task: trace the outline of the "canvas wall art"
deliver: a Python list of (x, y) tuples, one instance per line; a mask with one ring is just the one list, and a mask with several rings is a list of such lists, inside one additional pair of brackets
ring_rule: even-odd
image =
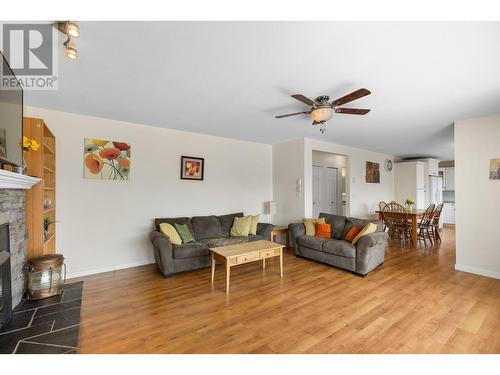
[(194, 180), (204, 180), (204, 159), (202, 158), (193, 157), (185, 156), (181, 156), (181, 179)]
[(369, 183), (380, 183), (380, 172), (379, 163), (371, 162), (366, 161), (366, 182)]
[(87, 138), (84, 139), (84, 178), (90, 179), (111, 180), (125, 181), (129, 179), (131, 160), (131, 147), (129, 143)]
[(500, 180), (500, 158), (496, 158), (498, 159), (491, 159), (490, 162), (490, 180)]

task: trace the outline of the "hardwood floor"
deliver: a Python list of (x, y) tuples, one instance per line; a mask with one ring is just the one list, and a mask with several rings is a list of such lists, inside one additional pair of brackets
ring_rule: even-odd
[(455, 271), (454, 228), (445, 228), (442, 246), (425, 250), (402, 250), (397, 246), (387, 247), (385, 265), (360, 279), (349, 272), (295, 257), (288, 250), (284, 259), (284, 278), (280, 280), (278, 259), (270, 259), (264, 271), (259, 263), (252, 263), (231, 269), (231, 292), (227, 297), (224, 291), (224, 272), (217, 268), (214, 288), (210, 282), (210, 268), (183, 274), (165, 280), (154, 266), (146, 266), (83, 278), (85, 282), (78, 353), (500, 353), (500, 280), (492, 279)]

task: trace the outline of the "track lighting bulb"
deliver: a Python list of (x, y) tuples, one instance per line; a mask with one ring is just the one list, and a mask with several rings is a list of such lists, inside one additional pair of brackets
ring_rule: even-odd
[(78, 25), (76, 23), (69, 21), (67, 22), (66, 23), (66, 31), (67, 35), (72, 37), (73, 38), (78, 38), (80, 34), (80, 30)]
[(71, 38), (68, 38), (66, 42), (64, 43), (65, 51), (66, 55), (69, 59), (74, 60), (78, 57), (78, 53), (77, 49), (73, 46), (71, 42)]

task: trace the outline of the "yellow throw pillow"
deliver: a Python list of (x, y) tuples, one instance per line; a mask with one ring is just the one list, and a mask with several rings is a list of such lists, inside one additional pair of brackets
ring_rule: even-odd
[(315, 223), (324, 224), (326, 224), (325, 219), (326, 218), (312, 219), (308, 218), (304, 218), (303, 222), (305, 226), (306, 233), (305, 234), (309, 236), (315, 236)]
[(250, 228), (252, 221), (252, 217), (250, 216), (246, 216), (244, 217), (235, 217), (232, 226), (230, 235), (233, 236), (248, 236), (249, 234)]
[(257, 229), (257, 225), (259, 221), (260, 215), (251, 215), (251, 224), (249, 232), (249, 235), (256, 235)]
[(373, 223), (368, 223), (358, 234), (352, 241), (352, 245), (354, 245), (358, 242), (360, 238), (369, 234), (375, 233), (377, 229), (377, 225)]
[(170, 241), (173, 245), (181, 245), (182, 241), (178, 233), (175, 228), (171, 224), (165, 223), (161, 223), (160, 226), (160, 230), (165, 236), (169, 237)]

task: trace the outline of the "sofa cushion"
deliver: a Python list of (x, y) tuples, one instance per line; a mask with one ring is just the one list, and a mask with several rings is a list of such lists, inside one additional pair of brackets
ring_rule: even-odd
[(305, 236), (300, 236), (298, 239), (298, 244), (304, 247), (319, 251), (322, 251), (323, 244), (328, 241), (329, 241), (329, 239), (320, 237), (311, 236), (303, 235)]
[(344, 238), (347, 233), (353, 226), (360, 227), (364, 228), (368, 223), (373, 223), (377, 225), (377, 232), (381, 232), (383, 229), (382, 222), (378, 220), (369, 220), (350, 217), (348, 217), (347, 220), (346, 224), (344, 229), (342, 238)]
[(191, 220), (194, 231), (194, 236), (197, 241), (205, 239), (216, 238), (222, 237), (222, 232), (221, 225), (217, 216), (198, 216), (191, 219)]
[(315, 224), (317, 223), (326, 224), (324, 218), (313, 219), (311, 218), (304, 218), (303, 221), (305, 228), (305, 234), (309, 236), (314, 236), (315, 234)]
[(319, 222), (317, 222), (313, 225), (315, 225), (315, 235), (316, 237), (329, 238), (327, 239), (331, 238), (331, 225), (329, 224), (323, 224)]
[(352, 241), (352, 245), (356, 245), (357, 242), (363, 237), (370, 234), (375, 233), (377, 229), (377, 225), (373, 223), (369, 223), (364, 227)]
[(196, 241), (181, 245), (173, 245), (173, 259), (184, 259), (205, 256), (209, 256), (209, 249), (207, 245), (201, 242)]
[(258, 214), (256, 215), (250, 215), (251, 219), (251, 223), (249, 231), (249, 235), (256, 235), (257, 233), (257, 228), (259, 221), (260, 215)]
[(176, 223), (175, 225), (174, 223), (175, 228), (179, 235), (182, 240), (182, 244), (193, 242), (196, 240), (193, 236), (192, 232), (188, 226), (187, 224), (180, 224)]
[(180, 245), (182, 244), (182, 240), (174, 226), (168, 223), (161, 223), (160, 226), (160, 230), (165, 236), (169, 237), (171, 244), (176, 245)]
[(191, 219), (187, 217), (179, 217), (175, 218), (156, 218), (155, 221), (155, 226), (157, 231), (161, 231), (159, 225), (162, 223), (168, 223), (174, 226), (175, 228), (175, 224), (187, 224), (192, 234), (194, 232), (193, 229)]
[(343, 239), (345, 237), (344, 234), (344, 228), (346, 224), (346, 217), (344, 216), (330, 214), (324, 213), (320, 213), (319, 216), (320, 218), (324, 218), (326, 223), (331, 225), (331, 230), (332, 238), (339, 240)]
[(363, 229), (363, 227), (353, 226), (348, 230), (344, 239), (344, 240), (352, 243), (353, 241)]
[(205, 239), (200, 241), (205, 244), (210, 248), (224, 246), (232, 245), (246, 242), (250, 241), (248, 236), (242, 236), (238, 237), (225, 237), (210, 239)]
[(331, 239), (323, 244), (323, 252), (339, 256), (354, 258), (356, 257), (356, 247), (349, 242), (343, 240), (339, 240)]
[(221, 237), (228, 237), (230, 234), (231, 229), (235, 217), (242, 217), (244, 216), (243, 212), (238, 212), (240, 213), (236, 213), (225, 215), (223, 215), (218, 217), (221, 227)]
[(263, 240), (265, 239), (264, 236), (260, 235), (249, 235), (248, 240), (249, 242), (254, 241)]
[(248, 236), (249, 234), (250, 229), (252, 221), (252, 217), (250, 216), (245, 216), (243, 217), (235, 217), (234, 220), (233, 225), (231, 228), (230, 236)]

